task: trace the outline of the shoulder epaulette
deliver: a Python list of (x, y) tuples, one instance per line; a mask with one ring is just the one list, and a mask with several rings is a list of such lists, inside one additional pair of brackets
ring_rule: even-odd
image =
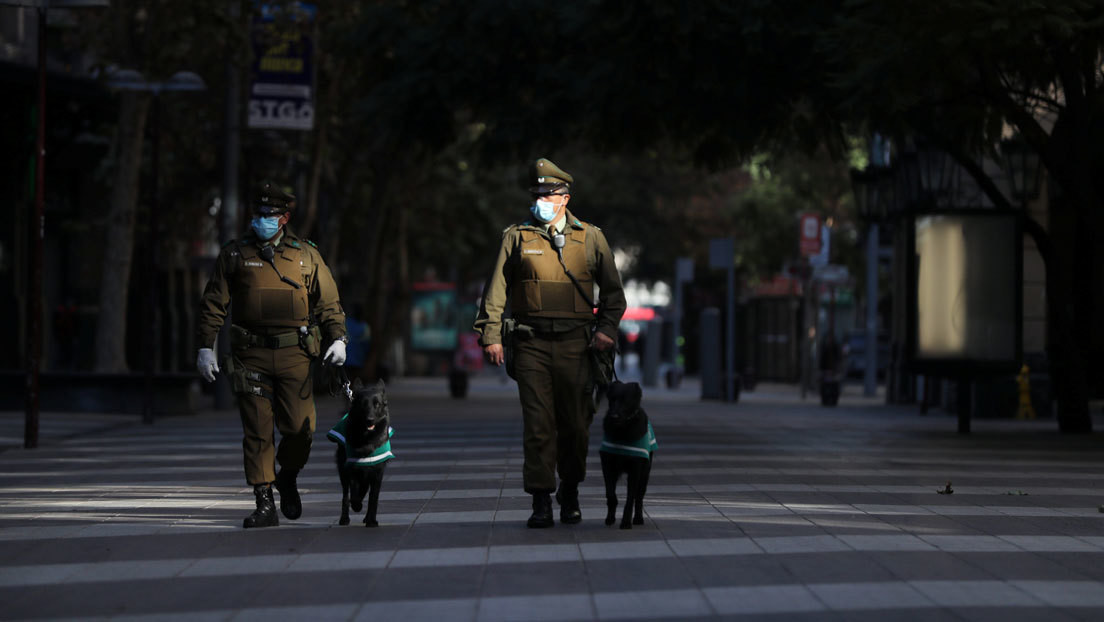
[(294, 240), (288, 240), (287, 243), (290, 247), (295, 248), (301, 248), (301, 246), (298, 241)]
[(316, 249), (318, 248), (317, 244), (311, 240), (307, 239), (303, 240), (308, 244)]

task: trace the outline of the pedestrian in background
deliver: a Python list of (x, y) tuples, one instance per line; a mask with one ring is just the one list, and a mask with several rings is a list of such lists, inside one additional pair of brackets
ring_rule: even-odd
[[(513, 359), (523, 416), (524, 490), (534, 497), (528, 527), (541, 528), (553, 526), (551, 495), (555, 491), (562, 523), (578, 523), (581, 519), (577, 487), (585, 478), (590, 426), (594, 418), (592, 350), (609, 353), (616, 343), (619, 321), (627, 306), (621, 280), (606, 239), (600, 228), (579, 220), (567, 209), (573, 177), (543, 157), (533, 164), (530, 219), (505, 229), (496, 263), (484, 289), (482, 303), (474, 325), (488, 361), (501, 367), (507, 354)], [(503, 351), (503, 331), (507, 302), (516, 326), (511, 340), (513, 352)]]
[[(309, 457), (316, 419), (310, 363), (321, 351), (323, 335), (328, 344), (323, 361), (340, 367), (346, 359), (345, 318), (334, 279), (313, 242), (296, 236), (287, 226), (295, 204), (293, 195), (267, 181), (257, 191), (250, 233), (223, 246), (201, 300), (198, 335), (201, 346), (196, 360), (199, 373), (210, 383), (220, 370), (213, 350), (217, 334), (232, 306), (231, 355), (223, 364), (237, 399), (243, 430), (244, 465), (247, 482), (254, 487), (256, 509), (243, 522), (245, 528), (278, 526), (272, 489), (274, 483), (280, 494), (280, 510), (288, 520), (296, 520), (303, 512), (296, 479)], [(282, 437), (278, 447), (274, 447), (274, 425)]]
[(370, 345), (370, 328), (364, 319), (363, 305), (359, 304), (354, 305), (352, 315), (347, 314), (345, 320), (347, 342), (347, 355), (345, 366), (350, 379), (360, 378), (364, 382), (371, 380), (365, 377), (363, 368), (367, 349)]

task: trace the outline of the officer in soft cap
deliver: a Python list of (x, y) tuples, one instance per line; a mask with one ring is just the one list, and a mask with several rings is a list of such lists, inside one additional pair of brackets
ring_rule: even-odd
[[(332, 366), (345, 363), (345, 318), (334, 279), (314, 243), (298, 236), (286, 226), (296, 205), (294, 195), (271, 182), (263, 182), (255, 190), (251, 231), (223, 246), (201, 300), (198, 333), (200, 347), (197, 358), (198, 373), (210, 383), (220, 370), (214, 352), (215, 339), (233, 303), (233, 325), (230, 330), (232, 355), (224, 364), (237, 398), (243, 429), (243, 450), (246, 479), (254, 488), (256, 510), (243, 521), (246, 528), (277, 526), (278, 522), (272, 490), (273, 483), (280, 494), (280, 510), (289, 521), (297, 519), (303, 510), (295, 479), (309, 457), (316, 416), (309, 371), (311, 359), (319, 355), (324, 341), (328, 342), (323, 359)], [(279, 448), (273, 446), (274, 427), (280, 431)]]
[(596, 412), (590, 391), (595, 381), (590, 371), (593, 352), (609, 352), (616, 342), (619, 320), (627, 308), (621, 280), (606, 238), (599, 228), (578, 219), (567, 209), (574, 177), (546, 158), (534, 162), (530, 178), (530, 219), (504, 230), (497, 261), (484, 290), (482, 304), (474, 326), (489, 362), (502, 366), (505, 355), (501, 337), (507, 303), (519, 327), (512, 347), (524, 423), (523, 488), (533, 496), (533, 511), (527, 526), (537, 528), (553, 526), (551, 495), (555, 491), (562, 523), (573, 524), (581, 520), (577, 487), (585, 477), (590, 425)]

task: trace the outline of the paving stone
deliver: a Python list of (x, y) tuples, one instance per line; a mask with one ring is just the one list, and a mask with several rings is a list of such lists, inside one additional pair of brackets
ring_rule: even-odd
[[(1104, 466), (1097, 443), (1059, 435), (1051, 422), (978, 420), (971, 438), (955, 435), (953, 417), (917, 417), (914, 410), (846, 394), (831, 413), (783, 386), (764, 384), (734, 405), (702, 401), (693, 390), (647, 389), (646, 400), (661, 443), (645, 503), (645, 524), (626, 531), (604, 525), (605, 501), (597, 450), (599, 423), (592, 431), (588, 478), (580, 488), (584, 522), (539, 530), (525, 528), (531, 498), (522, 489), (519, 415), (515, 387), (476, 379), (466, 400), (452, 400), (440, 379), (397, 379), (388, 390), (399, 435), (381, 496), (380, 527), (337, 526), (341, 492), (322, 433), (313, 459), (300, 475), (305, 516), (274, 529), (242, 531), (241, 520), (252, 509), (252, 497), (240, 474), (240, 428), (233, 412), (160, 419), (152, 427), (123, 416), (104, 429), (54, 415), (42, 451), (0, 450), (0, 594), (5, 617), (174, 620), (299, 619), (564, 620), (717, 618), (797, 621), (860, 620), (1094, 620), (1104, 618), (1104, 515), (1097, 512)], [(344, 406), (339, 401), (321, 398), (320, 421)], [(21, 413), (0, 413), (0, 429), (16, 429)], [(949, 479), (954, 480), (955, 496), (934, 494)]]

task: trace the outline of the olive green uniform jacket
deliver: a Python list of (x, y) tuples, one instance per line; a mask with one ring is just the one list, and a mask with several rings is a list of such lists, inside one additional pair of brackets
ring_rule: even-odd
[[(515, 339), (516, 374), (523, 419), (523, 486), (531, 494), (554, 491), (557, 473), (561, 483), (574, 486), (585, 479), (590, 426), (595, 412), (591, 392), (593, 384), (589, 346), (591, 324), (616, 342), (619, 321), (626, 308), (624, 293), (611, 251), (601, 229), (580, 221), (567, 211), (564, 232), (564, 262), (598, 308), (597, 315), (564, 272), (545, 226), (527, 222), (505, 229), (495, 266), (484, 291), (482, 304), (474, 326), (484, 346), (502, 343), (501, 329), (507, 302), (516, 320), (534, 329), (531, 338)], [(598, 287), (597, 301), (592, 292)]]
[[(334, 279), (315, 246), (285, 228), (273, 247), (273, 266), (261, 256), (261, 245), (252, 233), (223, 247), (201, 299), (198, 332), (200, 347), (213, 347), (215, 338), (233, 304), (233, 323), (259, 340), (232, 339), (231, 361), (223, 361), (223, 372), (229, 375), (236, 394), (243, 428), (243, 461), (247, 483), (254, 485), (274, 482), (276, 462), (284, 469), (300, 470), (309, 458), (316, 418), (310, 370), (311, 356), (317, 356), (322, 345), (313, 340), (310, 353), (298, 336), (300, 326), (317, 323), (327, 343), (345, 336), (344, 317)], [(281, 431), (279, 447), (273, 443), (275, 429)], [(280, 275), (298, 284), (298, 288), (280, 279)], [(243, 332), (236, 330), (231, 333), (240, 337)]]
[[(473, 328), (480, 333), (480, 345), (501, 344), (502, 322), (507, 303), (512, 294), (520, 296), (517, 272), (521, 259), (523, 235), (535, 233), (547, 240), (547, 226), (533, 221), (527, 221), (504, 229), (500, 249), (492, 272), (484, 289), (482, 303)], [(567, 209), (564, 234), (570, 235), (569, 229), (586, 235), (584, 252), (589, 275), (574, 274), (586, 287), (588, 280), (599, 288), (597, 299), (588, 291), (589, 298), (599, 306), (595, 317), (597, 329), (617, 343), (619, 322), (626, 309), (626, 301), (622, 284), (613, 256), (603, 232), (597, 227), (579, 220)], [(532, 317), (516, 312), (518, 305), (512, 305), (518, 320), (541, 332), (561, 332), (574, 329), (593, 321), (589, 319)], [(550, 242), (546, 248), (551, 249)]]
[[(327, 343), (345, 336), (345, 316), (341, 306), (336, 284), (330, 271), (313, 242), (301, 238), (286, 226), (276, 245), (275, 262), (283, 275), (303, 284), (308, 309), (272, 309), (285, 301), (260, 299), (256, 304), (267, 308), (264, 319), (250, 321), (235, 309), (235, 323), (251, 330), (266, 328), (284, 328), (295, 329), (310, 322), (318, 324)], [(250, 294), (243, 286), (246, 270), (260, 270), (269, 278), (278, 280), (272, 267), (259, 256), (259, 245), (255, 235), (250, 231), (239, 240), (232, 241), (223, 247), (201, 300), (198, 333), (200, 347), (212, 348), (217, 334), (225, 320), (232, 299), (244, 298)], [(271, 286), (274, 290), (294, 293), (292, 286), (280, 283)]]

